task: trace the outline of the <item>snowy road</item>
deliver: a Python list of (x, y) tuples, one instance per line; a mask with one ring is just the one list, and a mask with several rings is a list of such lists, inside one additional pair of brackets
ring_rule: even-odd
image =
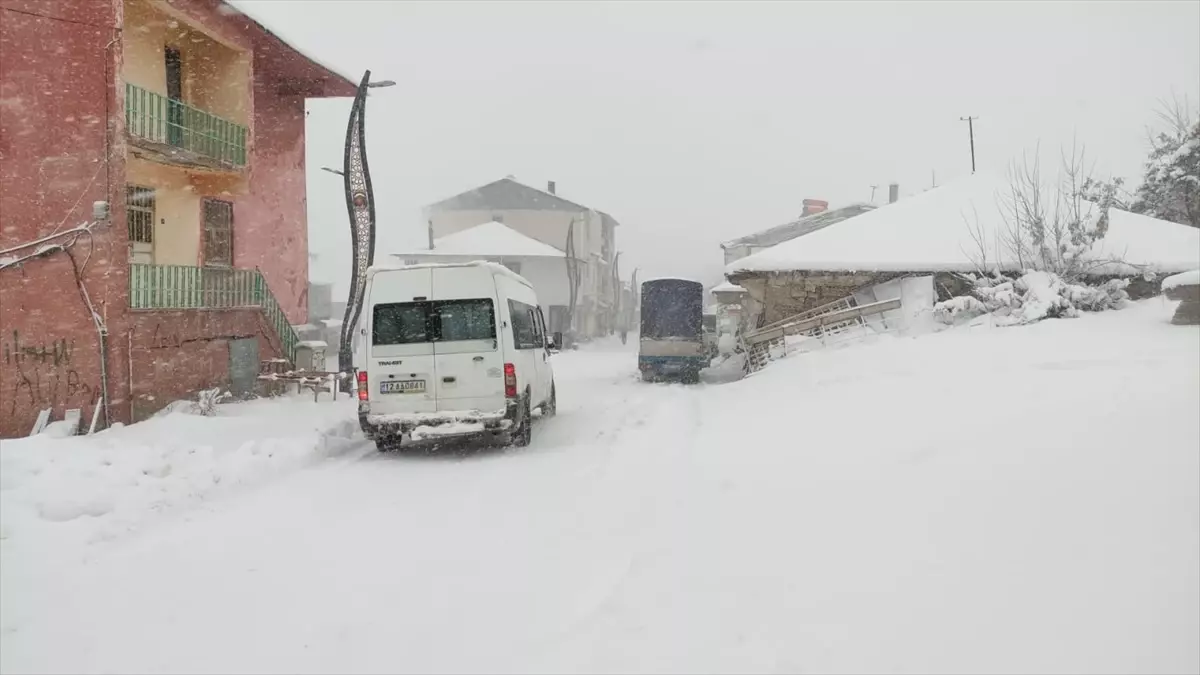
[(1005, 331), (961, 331), (792, 357), (742, 382), (719, 386), (644, 385), (637, 381), (632, 354), (617, 345), (558, 356), (560, 414), (539, 424), (532, 447), (518, 452), (424, 457), (381, 455), (366, 444), (253, 490), (211, 502), (109, 545), (87, 565), (58, 567), (30, 606), (4, 605), (3, 671), (244, 672), (882, 672), (1187, 672), (1199, 668), (1200, 598), (1200, 435), (1193, 412), (1200, 406), (1200, 362), (1195, 331), (1165, 325), (1170, 310), (1146, 305), (1124, 312)]

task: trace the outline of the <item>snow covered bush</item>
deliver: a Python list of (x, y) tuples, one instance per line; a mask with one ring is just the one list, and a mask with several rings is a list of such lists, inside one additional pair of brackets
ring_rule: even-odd
[(1076, 317), (1083, 311), (1099, 311), (1122, 308), (1129, 297), (1125, 289), (1129, 285), (1126, 279), (1113, 279), (1099, 285), (1067, 282), (1055, 273), (1043, 271), (1030, 271), (1015, 280), (1000, 275), (979, 277), (967, 275), (974, 287), (969, 295), (957, 297), (935, 304), (934, 317), (943, 324), (956, 324), (990, 312), (995, 316), (999, 325), (1014, 325), (1032, 323), (1045, 318)]
[(202, 390), (197, 395), (197, 400), (194, 411), (198, 414), (204, 416), (214, 416), (216, 413), (216, 405), (231, 398), (231, 394), (227, 391), (223, 392), (220, 388), (212, 388), (214, 389)]
[(1131, 207), (1133, 211), (1174, 222), (1200, 227), (1200, 120), (1195, 120), (1189, 102), (1176, 100), (1171, 104), (1165, 104), (1159, 114), (1160, 120), (1166, 123), (1167, 131), (1150, 137), (1151, 151), (1146, 163), (1143, 182), (1136, 192)]

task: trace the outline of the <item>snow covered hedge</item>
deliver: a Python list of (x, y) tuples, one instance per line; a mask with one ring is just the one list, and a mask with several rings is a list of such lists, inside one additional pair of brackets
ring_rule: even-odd
[(1031, 271), (1014, 280), (1003, 276), (967, 276), (974, 286), (970, 295), (960, 296), (935, 304), (934, 315), (941, 323), (954, 324), (988, 313), (994, 314), (999, 325), (1012, 325), (1032, 323), (1045, 318), (1076, 317), (1082, 311), (1099, 311), (1123, 308), (1129, 297), (1125, 289), (1129, 283), (1127, 279), (1114, 279), (1096, 286), (1068, 282), (1052, 272)]

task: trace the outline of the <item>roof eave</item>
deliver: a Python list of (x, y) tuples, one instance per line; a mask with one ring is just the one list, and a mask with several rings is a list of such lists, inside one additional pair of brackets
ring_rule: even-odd
[(359, 80), (347, 73), (335, 69), (307, 54), (297, 47), (283, 38), (249, 13), (243, 8), (227, 0), (218, 0), (221, 6), (226, 7), (231, 11), (244, 17), (260, 31), (288, 48), (298, 56), (306, 60), (316, 69), (326, 75), (325, 82), (327, 89), (322, 91), (321, 95), (309, 96), (315, 98), (353, 96), (357, 91)]

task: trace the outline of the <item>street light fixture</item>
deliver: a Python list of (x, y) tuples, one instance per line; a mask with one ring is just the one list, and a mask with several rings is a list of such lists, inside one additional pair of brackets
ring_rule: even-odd
[(321, 166), (321, 170), (334, 174), (341, 176), (344, 176), (344, 171), (325, 166)]
[(368, 89), (394, 86), (396, 82), (389, 80), (371, 82), (371, 72), (367, 69), (361, 79), (351, 108), (346, 138), (342, 170), (322, 169), (342, 176), (345, 188), (352, 246), (351, 283), (342, 330), (339, 352), (339, 372), (348, 378), (353, 371), (352, 348), (353, 337), (361, 312), (367, 271), (373, 263), (375, 244), (375, 207), (366, 153), (365, 112)]

